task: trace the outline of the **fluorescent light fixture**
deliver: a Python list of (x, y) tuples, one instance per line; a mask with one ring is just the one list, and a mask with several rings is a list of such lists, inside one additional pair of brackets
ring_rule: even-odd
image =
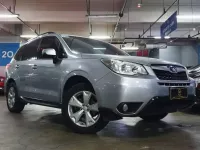
[(161, 39), (161, 37), (157, 36), (153, 37), (156, 39)]
[(15, 18), (19, 16), (20, 15), (14, 14), (6, 14), (8, 15), (4, 14), (2, 14), (1, 13), (0, 18)]
[(177, 19), (200, 19), (200, 15), (177, 15)]
[(106, 50), (106, 48), (104, 48), (98, 47), (100, 48), (96, 47), (98, 48), (95, 47), (92, 49), (97, 50)]
[(112, 37), (108, 36), (89, 36), (89, 38), (94, 39), (110, 39)]
[(20, 35), (21, 38), (33, 38), (37, 37), (37, 35)]
[(136, 47), (132, 46), (134, 47), (122, 47), (122, 50), (138, 50), (140, 48)]
[(170, 37), (169, 36), (165, 36), (165, 39), (170, 39)]
[(106, 14), (108, 15), (104, 14), (106, 15), (89, 15), (86, 17), (91, 18), (114, 18), (118, 17), (118, 14)]
[[(160, 36), (156, 36), (153, 38), (157, 39), (161, 39), (161, 37)], [(170, 39), (170, 37), (169, 36), (165, 36), (165, 39)]]

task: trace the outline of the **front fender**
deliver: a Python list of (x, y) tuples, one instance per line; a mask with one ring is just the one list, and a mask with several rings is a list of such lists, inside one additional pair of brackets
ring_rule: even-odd
[(95, 83), (95, 79), (92, 79), (91, 75), (90, 77), (88, 73), (82, 70), (76, 70), (74, 71), (73, 71), (68, 74), (66, 74), (68, 75), (64, 77), (61, 83), (62, 83), (61, 86), (61, 103), (62, 101), (62, 97), (64, 90), (65, 83), (69, 80), (67, 79), (69, 79), (74, 76), (81, 76), (87, 79), (92, 85), (96, 93), (96, 91), (95, 86), (96, 88)]

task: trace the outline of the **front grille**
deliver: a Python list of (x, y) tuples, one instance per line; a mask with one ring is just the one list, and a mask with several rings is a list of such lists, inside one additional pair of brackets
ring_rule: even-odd
[(174, 86), (181, 87), (190, 86), (190, 83), (165, 83), (159, 82), (158, 84), (162, 86)]
[(153, 70), (157, 77), (161, 80), (187, 80), (187, 77), (186, 72), (171, 73), (171, 72), (163, 70), (154, 70), (156, 69)]
[(159, 65), (161, 66), (155, 65), (157, 66), (152, 66), (152, 68), (154, 72), (158, 79), (163, 80), (188, 80), (187, 75), (185, 70), (186, 69), (180, 66), (174, 66), (177, 68), (177, 72), (176, 73), (172, 72), (171, 73), (168, 66), (170, 65)]

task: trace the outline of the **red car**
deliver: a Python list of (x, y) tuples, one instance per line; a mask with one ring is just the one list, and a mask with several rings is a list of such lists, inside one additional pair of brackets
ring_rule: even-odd
[(0, 76), (0, 91), (1, 93), (4, 92), (4, 85), (5, 77)]

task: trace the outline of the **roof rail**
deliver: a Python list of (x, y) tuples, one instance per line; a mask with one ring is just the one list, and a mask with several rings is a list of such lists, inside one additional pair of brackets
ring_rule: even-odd
[(54, 32), (46, 32), (39, 35), (50, 34), (57, 34)]
[(33, 40), (37, 38), (38, 36), (48, 34), (57, 34), (54, 32), (46, 32), (44, 33), (43, 33), (34, 38), (29, 39), (28, 42)]

